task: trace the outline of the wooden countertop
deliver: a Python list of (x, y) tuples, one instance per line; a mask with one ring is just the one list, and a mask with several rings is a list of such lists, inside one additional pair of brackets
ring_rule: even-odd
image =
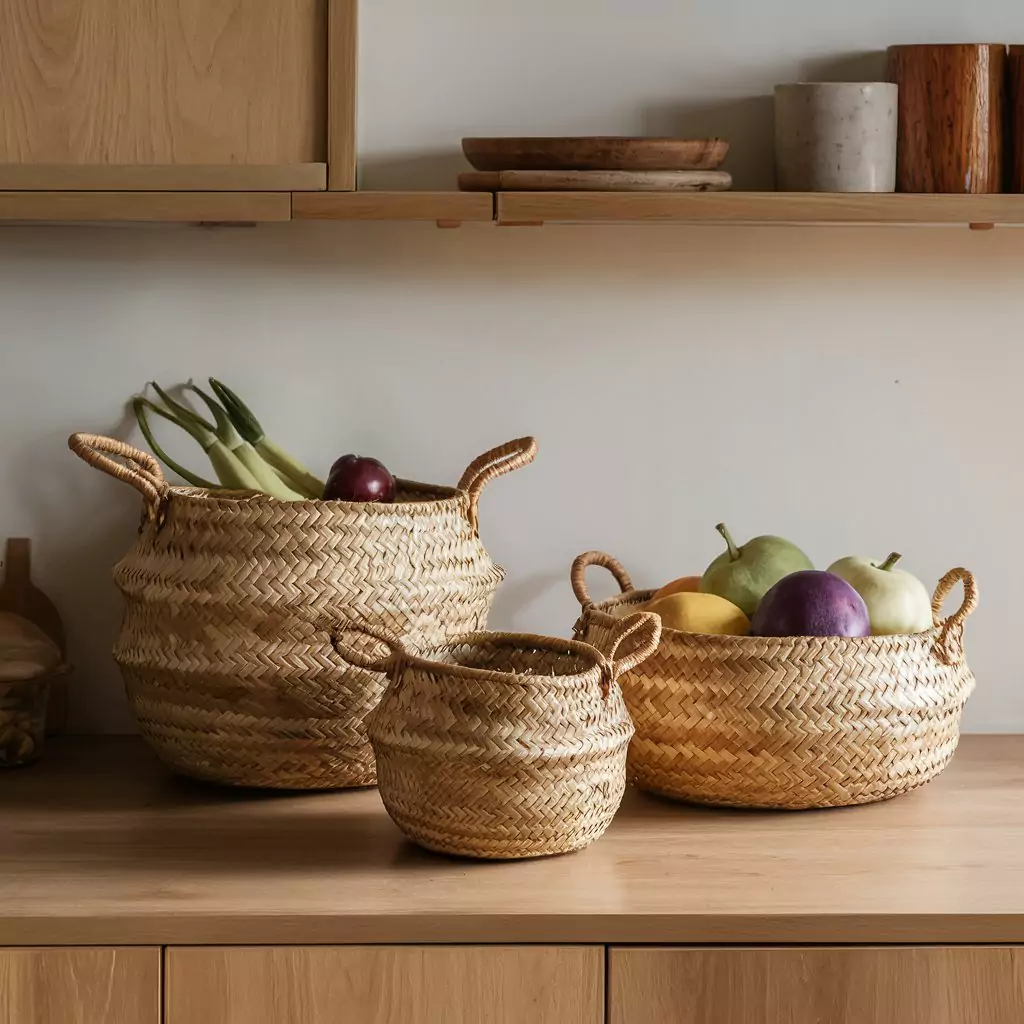
[(293, 795), (252, 794), (194, 784), (171, 777), (136, 738), (88, 738), (53, 742), (40, 766), (0, 774), (0, 945), (129, 944), (514, 943), (1024, 943), (1024, 737), (966, 737), (953, 764), (936, 783), (886, 804), (836, 811), (788, 813), (727, 812), (680, 806), (632, 791), (607, 836), (583, 853), (528, 862), (475, 863), (434, 856), (407, 843), (387, 817), (375, 790)]

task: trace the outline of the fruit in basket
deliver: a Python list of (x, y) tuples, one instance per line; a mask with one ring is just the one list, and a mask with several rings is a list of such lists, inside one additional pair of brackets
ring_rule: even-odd
[(655, 601), (673, 594), (680, 593), (694, 593), (699, 591), (701, 576), (688, 576), (674, 580), (660, 589), (652, 596), (651, 601)]
[(912, 634), (927, 631), (933, 624), (930, 596), (923, 583), (908, 572), (894, 567), (901, 557), (898, 553), (893, 553), (883, 561), (854, 557), (841, 558), (827, 570), (846, 580), (862, 597), (868, 609), (872, 635)]
[(863, 637), (871, 634), (869, 611), (862, 597), (846, 580), (828, 571), (804, 570), (793, 573), (776, 583), (763, 598), (751, 622), (751, 633), (756, 636), (775, 636), (779, 637), (812, 636)]
[(715, 595), (692, 592), (680, 592), (649, 602), (643, 609), (660, 616), (663, 628), (692, 633), (743, 636), (749, 633), (750, 623), (746, 615), (734, 604)]
[(700, 586), (701, 592), (717, 595), (738, 606), (748, 617), (754, 614), (765, 594), (784, 577), (799, 571), (814, 569), (810, 559), (795, 545), (778, 536), (759, 536), (742, 546), (736, 545), (727, 527), (722, 523), (715, 527), (725, 540), (728, 549), (712, 562), (703, 575)]
[(379, 460), (350, 454), (338, 459), (332, 467), (323, 496), (324, 500), (338, 500), (369, 503), (394, 503), (396, 492), (396, 480)]

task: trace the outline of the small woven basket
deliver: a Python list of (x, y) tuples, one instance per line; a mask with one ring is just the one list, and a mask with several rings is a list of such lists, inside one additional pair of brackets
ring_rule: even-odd
[[(629, 752), (629, 779), (643, 789), (689, 802), (753, 808), (826, 808), (886, 800), (924, 784), (945, 769), (958, 744), (961, 713), (976, 681), (964, 661), (963, 624), (977, 604), (977, 587), (971, 573), (955, 568), (940, 581), (933, 599), (934, 628), (920, 634), (861, 638), (817, 637), (766, 638), (699, 635), (664, 629), (658, 651), (620, 682), (637, 730)], [(637, 612), (655, 593), (635, 590), (623, 566), (609, 555), (592, 551), (577, 558), (570, 579), (582, 609), (575, 636), (603, 650), (611, 642), (622, 618)], [(623, 594), (597, 605), (590, 599), (583, 575), (591, 564), (610, 569)], [(952, 616), (941, 618), (941, 606), (957, 582), (964, 583), (964, 603)]]
[(329, 651), (330, 630), (342, 619), (368, 623), (400, 636), (413, 649), (436, 646), (453, 636), (484, 627), (494, 592), (504, 574), (483, 549), (477, 530), (477, 502), (487, 482), (533, 461), (537, 445), (528, 437), (484, 454), (468, 468), (456, 490), (399, 480), (397, 503), (386, 505), (317, 500), (286, 502), (250, 492), (218, 492), (167, 485), (156, 459), (117, 440), (79, 433), (69, 440), (72, 450), (90, 464), (138, 489), (145, 501), (138, 543), (115, 568), (114, 577), (125, 598), (125, 614), (115, 653), (142, 733), (166, 763), (183, 774), (226, 784), (291, 789), (337, 788), (373, 785), (376, 771), (363, 720), (384, 692), (383, 676), (336, 663)]
[(633, 730), (616, 678), (638, 664), (655, 649), (661, 626), (656, 616), (643, 614), (618, 622), (606, 656), (588, 645), (572, 641), (519, 634), (481, 633), (459, 638), (433, 652), (431, 660), (410, 654), (398, 641), (379, 633), (371, 634), (390, 649), (386, 657), (374, 659), (348, 641), (348, 629), (334, 641), (343, 659), (372, 671), (388, 671), (391, 682), (368, 726), (377, 760), (379, 789), (388, 814), (409, 838), (431, 850), (474, 858), (511, 859), (566, 853), (589, 845), (605, 832), (620, 805), (626, 782), (626, 752)]

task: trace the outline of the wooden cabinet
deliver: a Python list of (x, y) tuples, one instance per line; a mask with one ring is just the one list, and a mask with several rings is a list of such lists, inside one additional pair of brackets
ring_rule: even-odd
[(1016, 1024), (1024, 1019), (1024, 947), (889, 947), (883, 948), (723, 949), (613, 949), (609, 956), (609, 1021), (613, 1024)]
[(594, 947), (281, 947), (273, 948), (171, 948), (166, 953), (166, 1024), (469, 1024), (600, 1024), (604, 1021), (603, 948)]
[(0, 1024), (160, 1024), (160, 949), (135, 948), (42, 949), (0, 949)]
[(357, 0), (4, 0), (0, 7), (0, 189), (47, 190), (281, 190), (325, 188), (328, 156), (338, 164), (332, 168), (333, 188), (354, 188), (355, 21)]

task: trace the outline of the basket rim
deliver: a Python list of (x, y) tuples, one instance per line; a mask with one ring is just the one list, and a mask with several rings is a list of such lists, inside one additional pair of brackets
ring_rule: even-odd
[(405, 651), (399, 656), (403, 667), (416, 667), (426, 671), (443, 673), (467, 678), (508, 684), (513, 683), (523, 685), (544, 681), (551, 685), (592, 682), (607, 665), (607, 659), (597, 648), (583, 641), (522, 633), (479, 631), (455, 637), (446, 643), (430, 648), (429, 654), (466, 646), (495, 646), (511, 647), (527, 650), (547, 650), (567, 657), (580, 656), (591, 661), (591, 666), (582, 672), (531, 675), (521, 672), (507, 672), (494, 669), (480, 668), (434, 660), (429, 657)]
[(388, 515), (431, 514), (454, 511), (464, 514), (469, 502), (469, 492), (456, 488), (395, 478), (400, 490), (422, 493), (429, 496), (420, 499), (404, 500), (386, 504), (377, 502), (359, 502), (319, 498), (285, 501), (257, 491), (200, 488), (182, 485), (169, 485), (166, 492), (170, 496), (230, 511), (244, 511), (248, 508), (270, 506), (283, 508), (328, 510), (341, 514)]
[[(944, 626), (934, 624), (929, 629), (918, 633), (878, 635), (864, 637), (820, 636), (737, 636), (722, 634), (693, 633), (662, 626), (662, 645), (667, 641), (686, 643), (692, 638), (701, 642), (713, 643), (745, 653), (744, 647), (755, 641), (777, 649), (791, 648), (795, 642), (831, 641), (839, 645), (873, 649), (880, 653), (887, 653), (893, 646), (915, 640), (939, 640)], [(616, 622), (618, 617), (611, 615), (609, 609), (625, 605), (643, 605), (650, 601), (657, 589), (632, 590), (595, 603), (584, 611), (584, 615), (597, 613)]]

